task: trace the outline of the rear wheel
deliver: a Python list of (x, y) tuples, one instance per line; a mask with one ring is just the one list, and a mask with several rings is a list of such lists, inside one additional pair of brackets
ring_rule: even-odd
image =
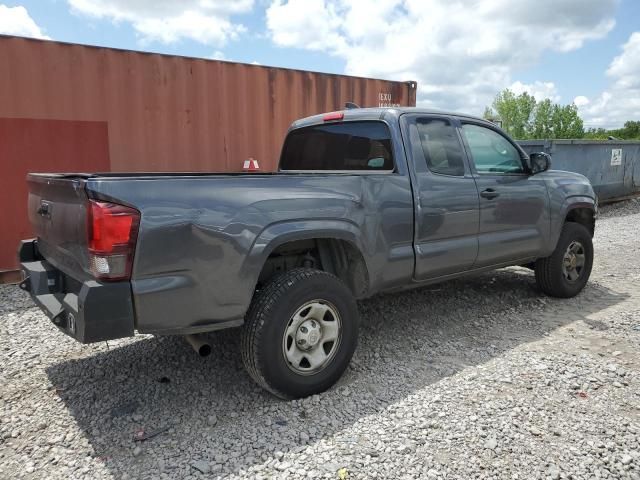
[(337, 381), (349, 364), (357, 343), (358, 327), (358, 314), (355, 300), (351, 292), (342, 281), (327, 272), (310, 269), (293, 269), (276, 277), (255, 295), (245, 321), (241, 341), (243, 362), (248, 372), (259, 385), (282, 398), (299, 398), (324, 391)]
[(583, 225), (568, 221), (564, 226), (554, 252), (548, 257), (537, 260), (535, 266), (535, 275), (537, 283), (541, 290), (548, 295), (563, 298), (568, 298), (577, 295), (585, 286), (590, 276), (593, 260), (593, 247), (590, 233)]

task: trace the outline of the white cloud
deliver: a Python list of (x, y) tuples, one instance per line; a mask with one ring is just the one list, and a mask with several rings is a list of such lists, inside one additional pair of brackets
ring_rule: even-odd
[(285, 46), (296, 46), (314, 50), (325, 50), (334, 51), (341, 50), (344, 46), (344, 39), (337, 34), (341, 27), (343, 21), (336, 10), (336, 5), (319, 0), (292, 0), (286, 3), (275, 1), (267, 10), (267, 24), (272, 36), (273, 41), (278, 45)]
[(110, 19), (115, 22), (130, 22), (143, 41), (158, 41), (164, 43), (174, 43), (182, 39), (190, 39), (205, 44), (224, 45), (227, 40), (234, 39), (247, 30), (244, 26), (231, 21), (232, 16), (250, 11), (253, 5), (253, 0), (117, 0), (67, 0), (72, 9), (76, 13), (102, 19)]
[(559, 103), (561, 99), (553, 82), (548, 82), (536, 81), (531, 84), (526, 84), (516, 80), (509, 88), (516, 94), (520, 94), (525, 92), (534, 97), (539, 101), (546, 99), (549, 99), (553, 102)]
[(623, 46), (623, 53), (614, 58), (607, 71), (607, 75), (615, 79), (616, 85), (621, 88), (631, 88), (636, 89), (640, 88), (640, 32), (634, 32)]
[(634, 32), (622, 47), (622, 53), (614, 58), (606, 72), (611, 81), (607, 89), (593, 99), (578, 95), (574, 100), (588, 127), (614, 128), (621, 127), (626, 120), (640, 120), (640, 32)]
[(588, 98), (584, 96), (579, 96), (575, 97), (573, 102), (578, 108), (588, 105), (590, 102)]
[(42, 30), (30, 16), (27, 10), (22, 6), (9, 7), (0, 3), (0, 34), (15, 35), (43, 39), (51, 39), (43, 33)]
[(219, 50), (218, 50), (214, 52), (209, 58), (213, 60), (227, 60), (224, 52)]
[[(267, 11), (267, 26), (275, 45), (324, 51), (344, 59), (346, 63), (346, 73), (400, 80), (418, 80), (418, 104), (480, 113), (498, 91), (513, 84), (514, 73), (535, 63), (548, 51), (565, 52), (579, 48), (587, 41), (605, 36), (614, 26), (613, 16), (619, 0), (485, 0), (478, 2), (455, 0), (380, 0), (373, 2), (362, 0), (273, 0)], [(546, 83), (536, 82), (531, 87), (536, 93), (558, 95)]]

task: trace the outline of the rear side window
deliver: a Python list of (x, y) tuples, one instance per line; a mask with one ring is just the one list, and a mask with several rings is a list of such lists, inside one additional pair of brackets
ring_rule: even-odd
[(422, 148), (427, 165), (429, 169), (433, 173), (456, 176), (463, 176), (465, 173), (463, 151), (455, 129), (448, 120), (437, 118), (419, 118), (416, 122), (417, 129), (419, 134)]
[(285, 142), (280, 163), (280, 170), (376, 171), (390, 171), (394, 169), (390, 133), (386, 123), (375, 121), (362, 121), (356, 122), (334, 123), (301, 128), (293, 131), (289, 134)]

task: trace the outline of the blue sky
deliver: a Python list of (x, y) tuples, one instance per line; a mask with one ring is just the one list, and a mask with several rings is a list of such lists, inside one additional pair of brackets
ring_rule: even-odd
[[(479, 113), (500, 88), (508, 87), (564, 103), (576, 101), (588, 126), (617, 126), (627, 119), (640, 119), (640, 85), (632, 78), (640, 76), (640, 32), (635, 42), (633, 34), (640, 31), (640, 0), (485, 0), (480, 3), (439, 0), (379, 0), (375, 2), (334, 0), (155, 0), (0, 0), (0, 32), (49, 37), (53, 40), (209, 58), (214, 57), (235, 61), (319, 71), (419, 81), (418, 103), (425, 105)], [(20, 22), (29, 22), (16, 7), (23, 7), (32, 24), (20, 27)]]
[(256, 7), (249, 12), (235, 16), (234, 19), (243, 23), (249, 32), (240, 39), (228, 42), (225, 46), (208, 45), (186, 38), (174, 43), (141, 40), (129, 22), (115, 22), (107, 18), (97, 19), (73, 12), (65, 0), (0, 0), (0, 4), (4, 4), (11, 7), (22, 6), (26, 8), (29, 14), (46, 35), (58, 41), (87, 44), (110, 47), (209, 58), (216, 52), (224, 52), (225, 59), (246, 63), (257, 62), (264, 65), (334, 73), (343, 73), (345, 64), (343, 60), (321, 52), (309, 52), (302, 49), (277, 47), (265, 40), (268, 36), (265, 21), (265, 4), (256, 3)]
[(621, 47), (629, 38), (634, 31), (640, 31), (640, 0), (623, 0), (615, 13), (616, 25), (604, 38), (591, 41), (582, 48), (567, 53), (549, 52), (536, 64), (520, 72), (519, 77), (522, 81), (528, 83), (543, 78), (553, 81), (557, 86), (563, 102), (571, 102), (576, 95), (593, 96), (606, 88), (608, 82), (604, 73), (613, 58), (620, 54)]

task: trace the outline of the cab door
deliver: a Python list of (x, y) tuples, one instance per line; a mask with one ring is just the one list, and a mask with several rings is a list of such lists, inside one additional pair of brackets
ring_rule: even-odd
[(456, 126), (456, 121), (445, 115), (402, 115), (403, 135), (410, 159), (413, 164), (415, 208), (414, 248), (416, 257), (414, 279), (420, 281), (465, 271), (471, 268), (477, 258), (478, 248), (479, 202), (478, 193)]
[(543, 178), (529, 174), (521, 151), (505, 136), (499, 131), (487, 125), (461, 119), (461, 135), (468, 153), (479, 195), (479, 211), (478, 256), (474, 267), (482, 267), (503, 264), (539, 256), (544, 247), (544, 239), (548, 237), (550, 228), (549, 205), (549, 198), (546, 184)]

